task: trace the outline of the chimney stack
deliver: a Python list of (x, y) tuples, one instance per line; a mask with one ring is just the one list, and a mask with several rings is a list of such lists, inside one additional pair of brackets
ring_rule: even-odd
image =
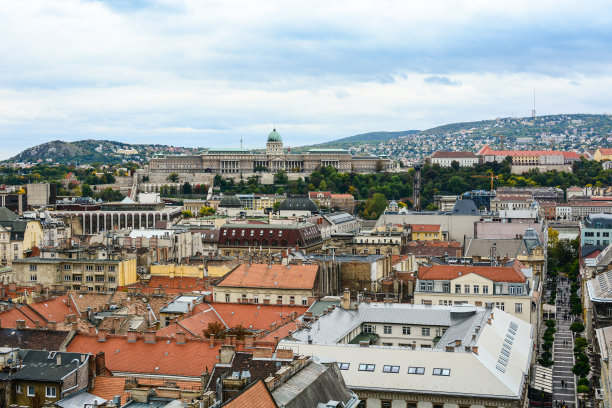
[(97, 335), (98, 341), (101, 342), (105, 342), (106, 340), (106, 330), (103, 329), (99, 329)]
[(144, 333), (144, 342), (147, 343), (155, 344), (156, 342), (156, 332), (152, 331), (148, 331)]
[(176, 335), (176, 340), (177, 344), (186, 344), (186, 333), (179, 331)]
[(342, 296), (341, 303), (341, 308), (348, 310), (350, 309), (350, 290), (347, 288), (345, 288)]

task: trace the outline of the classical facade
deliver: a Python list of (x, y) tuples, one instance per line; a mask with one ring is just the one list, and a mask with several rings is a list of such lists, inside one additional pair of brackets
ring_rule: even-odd
[(180, 155), (172, 156), (158, 155), (151, 159), (148, 170), (153, 173), (191, 173), (202, 172), (218, 174), (240, 174), (260, 172), (275, 172), (282, 170), (289, 172), (311, 172), (322, 167), (331, 166), (343, 172), (358, 172), (367, 173), (394, 169), (395, 165), (393, 161), (385, 156), (353, 156), (345, 149), (311, 149), (303, 154), (293, 154), (285, 151), (281, 136), (275, 129), (268, 135), (265, 154), (242, 148), (212, 148), (198, 155)]

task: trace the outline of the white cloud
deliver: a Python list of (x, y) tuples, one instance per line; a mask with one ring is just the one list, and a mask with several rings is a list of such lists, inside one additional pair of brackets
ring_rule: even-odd
[(498, 116), (529, 114), (533, 87), (538, 89), (538, 113), (611, 112), (609, 98), (612, 82), (609, 72), (612, 65), (610, 11), (606, 2), (517, 1), (512, 4), (479, 0), (433, 2), (365, 1), (302, 2), (298, 1), (247, 2), (213, 2), (161, 0), (152, 2), (31, 0), (25, 3), (5, 2), (0, 20), (1, 54), (5, 56), (0, 73), (0, 138), (8, 142), (0, 156), (53, 139), (107, 138), (135, 143), (150, 142), (197, 146), (238, 145), (241, 135), (249, 146), (260, 147), (274, 122), (290, 146), (372, 131), (425, 128), (454, 121), (486, 119)]

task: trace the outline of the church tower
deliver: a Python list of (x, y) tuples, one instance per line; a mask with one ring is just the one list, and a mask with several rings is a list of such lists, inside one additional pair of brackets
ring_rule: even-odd
[(273, 131), (269, 133), (266, 146), (266, 153), (269, 155), (279, 155), (283, 154), (283, 145), (281, 135), (274, 128)]

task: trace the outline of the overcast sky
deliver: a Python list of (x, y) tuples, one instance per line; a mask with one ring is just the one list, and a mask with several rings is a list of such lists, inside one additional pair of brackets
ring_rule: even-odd
[(113, 0), (109, 1), (48, 0), (0, 1), (0, 159), (5, 159), (28, 147), (52, 140), (107, 139), (135, 143), (157, 143), (187, 146), (239, 146), (242, 136), (246, 147), (262, 147), (274, 123), (288, 146), (314, 143), (365, 132), (423, 129), (452, 122), (530, 115), (535, 87), (537, 113), (612, 113), (612, 8), (608, 0), (570, 1), (551, 0), (381, 1), (290, 1)]

